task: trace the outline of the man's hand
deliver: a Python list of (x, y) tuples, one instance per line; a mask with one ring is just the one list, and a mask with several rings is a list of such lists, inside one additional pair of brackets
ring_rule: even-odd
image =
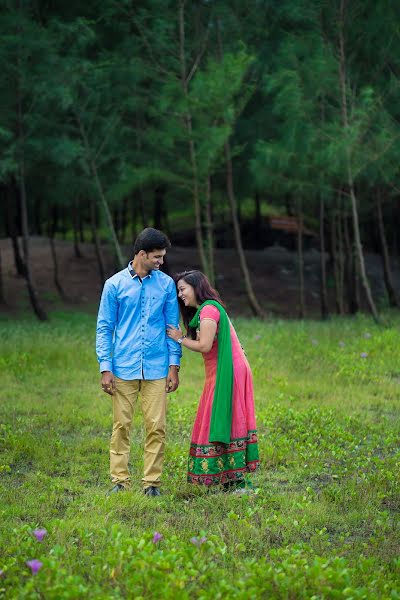
[(166, 383), (166, 392), (168, 393), (176, 391), (179, 385), (179, 383), (178, 368), (174, 365), (169, 366), (169, 370)]
[(110, 371), (104, 371), (103, 373), (102, 371), (101, 384), (102, 390), (106, 393), (112, 396), (115, 390), (115, 385), (114, 376), (112, 372)]

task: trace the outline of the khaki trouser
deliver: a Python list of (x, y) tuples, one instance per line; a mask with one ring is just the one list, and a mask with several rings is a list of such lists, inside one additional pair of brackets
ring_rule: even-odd
[(140, 392), (141, 402), (146, 434), (144, 452), (144, 475), (142, 480), (144, 489), (150, 486), (159, 487), (164, 455), (166, 418), (166, 378), (155, 380), (134, 380), (128, 381), (115, 377), (115, 390), (112, 397), (113, 403), (113, 427), (110, 448), (110, 471), (113, 483), (120, 483), (129, 489), (131, 481), (128, 465), (130, 450), (130, 430), (137, 398)]

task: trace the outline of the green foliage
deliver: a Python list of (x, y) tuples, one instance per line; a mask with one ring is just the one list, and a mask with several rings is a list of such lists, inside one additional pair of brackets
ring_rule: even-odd
[[(369, 36), (377, 36), (369, 28), (376, 26), (365, 3), (346, 3), (344, 30), (344, 47), (346, 71), (345, 92), (348, 114), (347, 127), (343, 120), (343, 99), (341, 94), (338, 32), (339, 12), (338, 4), (317, 0), (310, 3), (305, 11), (303, 4), (295, 1), (285, 2), (274, 11), (280, 36), (274, 55), (264, 73), (264, 94), (273, 115), (265, 137), (260, 136), (255, 145), (255, 154), (251, 161), (251, 170), (260, 189), (267, 186), (280, 198), (283, 191), (302, 197), (306, 214), (313, 211), (313, 199), (322, 195), (328, 200), (334, 197), (338, 189), (338, 181), (347, 182), (349, 164), (356, 182), (365, 182), (367, 188), (384, 183), (382, 177), (384, 172), (395, 178), (392, 167), (399, 134), (398, 121), (393, 119), (393, 107), (388, 98), (399, 92), (398, 81), (394, 88), (389, 76), (384, 83), (380, 75), (371, 76), (358, 61), (362, 53), (369, 52)], [(379, 54), (372, 59), (373, 68), (385, 69), (384, 59)], [(390, 44), (397, 48), (399, 41), (398, 32), (393, 33)], [(379, 3), (375, 19), (386, 19), (381, 12), (383, 3)], [(365, 211), (370, 207), (364, 202)]]
[[(234, 574), (225, 569), (228, 547), (215, 535), (183, 541), (176, 536), (165, 538), (157, 532), (128, 538), (118, 525), (97, 532), (97, 541), (102, 547), (102, 553), (95, 552), (93, 546), (93, 532), (83, 529), (75, 530), (68, 551), (65, 545), (53, 544), (51, 539), (65, 532), (65, 521), (55, 519), (46, 541), (39, 548), (28, 525), (14, 530), (13, 557), (5, 567), (3, 575), (11, 591), (13, 586), (17, 594), (6, 594), (10, 598), (38, 598), (43, 591), (48, 599), (103, 598), (124, 598), (128, 595), (137, 598), (221, 598), (228, 597), (238, 599), (271, 597), (276, 598), (344, 597), (377, 599), (398, 597), (392, 588), (393, 582), (385, 579), (381, 570), (372, 582), (369, 578), (370, 569), (375, 567), (374, 561), (361, 556), (358, 565), (358, 572), (350, 566), (345, 558), (328, 558), (316, 555), (306, 543), (270, 551), (266, 556), (258, 559), (244, 558), (237, 564)], [(23, 559), (29, 555), (41, 556), (42, 567), (36, 575), (31, 575)]]
[[(189, 486), (184, 482), (191, 429), (204, 378), (201, 357), (184, 353), (180, 389), (169, 398), (168, 429), (163, 495), (154, 502), (140, 491), (143, 439), (141, 414), (136, 414), (132, 436), (131, 467), (134, 485), (133, 492), (108, 497), (108, 449), (111, 420), (111, 399), (100, 392), (93, 346), (94, 318), (74, 313), (54, 314), (51, 324), (37, 324), (30, 319), (0, 323), (1, 340), (0, 367), (3, 375), (0, 414), (0, 458), (1, 527), (0, 594), (5, 598), (124, 598), (130, 596), (156, 598), (343, 598), (390, 599), (399, 598), (398, 523), (400, 465), (398, 448), (399, 424), (399, 317), (388, 314), (386, 327), (378, 327), (367, 317), (308, 323), (235, 319), (234, 323), (253, 369), (262, 468), (254, 478), (255, 494), (236, 496)], [(25, 563), (34, 558), (44, 563), (35, 576)], [(48, 531), (42, 542), (36, 540), (33, 531), (40, 526)]]
[[(347, 1), (343, 27), (346, 61), (346, 96), (349, 118), (344, 128), (339, 73), (339, 3), (325, 0), (266, 2), (254, 2), (248, 7), (239, 2), (189, 3), (184, 4), (185, 39), (181, 46), (178, 4), (156, 0), (136, 4), (111, 0), (49, 4), (43, 0), (18, 2), (3, 2), (0, 11), (1, 46), (0, 51), (0, 180), (6, 187), (14, 183), (24, 162), (29, 212), (39, 224), (54, 206), (65, 208), (66, 219), (72, 221), (72, 206), (77, 206), (81, 220), (89, 221), (88, 200), (98, 196), (90, 163), (94, 158), (106, 198), (112, 210), (127, 215), (142, 213), (142, 221), (152, 213), (154, 190), (162, 184), (166, 189), (165, 200), (171, 212), (186, 204), (197, 177), (201, 202), (205, 201), (207, 176), (212, 175), (212, 202), (226, 206), (223, 148), (228, 137), (231, 141), (236, 193), (239, 203), (259, 192), (262, 203), (274, 201), (278, 207), (301, 198), (305, 217), (312, 221), (317, 197), (333, 204), (338, 191), (347, 185), (348, 162), (352, 169), (366, 222), (378, 187), (387, 201), (398, 191), (399, 135), (399, 70), (400, 40), (395, 6), (386, 0)], [(197, 160), (195, 176), (188, 148), (193, 141)], [(191, 133), (184, 122), (187, 113), (193, 118)], [(186, 72), (187, 94), (182, 87), (183, 61)], [(87, 136), (87, 145), (82, 138), (82, 126)]]

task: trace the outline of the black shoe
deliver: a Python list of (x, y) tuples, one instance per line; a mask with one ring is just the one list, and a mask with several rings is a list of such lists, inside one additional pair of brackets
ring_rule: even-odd
[(123, 491), (126, 491), (126, 488), (122, 484), (118, 483), (106, 494), (109, 495)]
[(244, 489), (246, 487), (246, 483), (244, 479), (236, 479), (238, 480), (234, 480), (224, 483), (223, 486), (224, 492), (235, 492), (240, 489)]
[(144, 494), (147, 496), (160, 496), (161, 494), (159, 487), (151, 486), (144, 489)]

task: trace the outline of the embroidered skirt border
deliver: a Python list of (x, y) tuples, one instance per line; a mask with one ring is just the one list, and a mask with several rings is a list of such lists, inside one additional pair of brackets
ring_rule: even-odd
[(260, 463), (259, 459), (257, 431), (249, 431), (247, 438), (240, 438), (232, 440), (229, 444), (218, 443), (206, 445), (191, 444), (188, 462), (188, 475), (187, 479), (189, 483), (208, 485), (217, 485), (240, 479), (242, 479), (245, 473), (256, 471)]

